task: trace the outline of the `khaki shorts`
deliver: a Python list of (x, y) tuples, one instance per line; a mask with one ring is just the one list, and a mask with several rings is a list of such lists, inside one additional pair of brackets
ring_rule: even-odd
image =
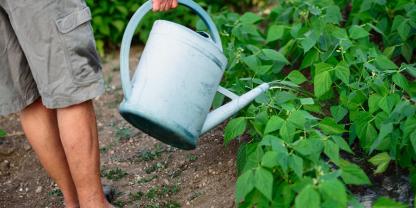
[(104, 91), (104, 85), (100, 62), (97, 52), (91, 24), (91, 12), (83, 0), (0, 0), (0, 116), (20, 111), (40, 97), (45, 106), (52, 109), (65, 107), (80, 103), (101, 95)]

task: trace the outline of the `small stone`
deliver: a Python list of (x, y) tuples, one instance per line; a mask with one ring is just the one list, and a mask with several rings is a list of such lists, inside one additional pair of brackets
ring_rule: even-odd
[(163, 179), (164, 183), (167, 185), (169, 185), (169, 181), (167, 179)]
[(188, 205), (189, 207), (190, 203), (189, 200), (188, 202), (187, 200), (186, 205)]
[(0, 162), (0, 171), (7, 171), (10, 167), (10, 162), (8, 160), (4, 160), (1, 164)]
[(39, 193), (37, 194), (41, 193), (43, 188), (41, 187), (43, 186), (38, 186), (35, 191), (35, 193)]
[(26, 152), (27, 151), (31, 150), (32, 147), (31, 146), (29, 143), (25, 143), (23, 146), (23, 148)]
[(1, 146), (0, 147), (0, 155), (8, 156), (12, 154), (15, 150), (15, 147), (3, 145)]

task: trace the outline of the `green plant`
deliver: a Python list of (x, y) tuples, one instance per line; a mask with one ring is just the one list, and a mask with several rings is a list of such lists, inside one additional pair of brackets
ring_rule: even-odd
[(347, 190), (347, 185), (370, 185), (371, 181), (360, 167), (342, 157), (340, 151), (354, 155), (351, 145), (356, 144), (371, 157), (369, 161), (376, 166), (375, 174), (383, 173), (389, 165), (398, 165), (416, 174), (412, 166), (416, 158), (416, 85), (414, 81), (416, 76), (414, 49), (416, 45), (416, 1), (355, 0), (351, 1), (314, 0), (306, 1), (288, 0), (275, 7), (268, 14), (248, 12), (242, 15), (226, 12), (215, 16), (215, 20), (220, 29), (229, 63), (223, 82), (228, 88), (237, 93), (243, 93), (255, 85), (265, 82), (272, 82), (273, 88), (229, 122), (225, 129), (224, 138), (225, 144), (244, 134), (250, 135), (251, 140), (241, 145), (238, 154), (238, 176), (235, 201), (242, 207), (345, 207), (353, 204), (354, 198)]
[(6, 131), (5, 131), (1, 129), (0, 130), (0, 138), (5, 137), (7, 135)]
[(116, 169), (112, 169), (105, 171), (107, 170), (102, 170), (101, 172), (101, 176), (106, 178), (110, 180), (114, 180), (117, 181), (123, 178), (129, 174), (123, 170), (119, 168), (114, 168)]

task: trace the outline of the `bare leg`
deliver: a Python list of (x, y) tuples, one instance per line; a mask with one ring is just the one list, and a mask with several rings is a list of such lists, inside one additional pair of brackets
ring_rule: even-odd
[(65, 203), (67, 207), (79, 207), (75, 185), (72, 179), (66, 157), (63, 149), (58, 130), (56, 110), (45, 109), (39, 99), (23, 110), (20, 116), (23, 129), (29, 141), (43, 166), (51, 177), (59, 186), (63, 193)]
[(91, 100), (80, 104), (57, 110), (58, 125), (61, 139), (70, 169), (72, 177), (76, 187), (80, 204), (82, 208), (87, 208), (108, 207), (109, 205), (104, 196), (100, 179), (100, 171), (99, 167), (100, 163), (99, 152), (99, 148), (95, 114)]

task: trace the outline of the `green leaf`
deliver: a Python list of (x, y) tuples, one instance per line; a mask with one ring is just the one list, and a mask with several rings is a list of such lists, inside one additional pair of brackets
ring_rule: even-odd
[(303, 172), (303, 159), (300, 157), (294, 154), (291, 154), (288, 161), (289, 168), (294, 171), (295, 174), (300, 178), (302, 178)]
[(262, 159), (261, 164), (263, 167), (272, 168), (279, 165), (278, 158), (278, 153), (274, 151), (269, 151), (264, 154)]
[(311, 50), (309, 50), (305, 55), (301, 64), (300, 69), (302, 69), (306, 68), (310, 66), (319, 60), (319, 52), (317, 50), (313, 49)]
[(317, 32), (312, 31), (308, 31), (310, 32), (305, 33), (305, 37), (301, 42), (302, 48), (304, 49), (304, 53), (308, 52), (311, 48), (315, 46), (319, 37), (319, 35), (315, 33)]
[(370, 155), (380, 144), (385, 137), (389, 134), (393, 132), (393, 124), (391, 123), (385, 123), (387, 124), (382, 124), (380, 128), (380, 134), (379, 132), (378, 136), (371, 146), (369, 151)]
[(248, 170), (250, 171), (247, 171), (243, 174), (238, 177), (236, 184), (236, 201), (239, 202), (243, 201), (248, 193), (249, 193), (253, 190), (254, 186), (254, 179), (255, 181), (254, 175), (252, 170)]
[(326, 10), (325, 21), (329, 23), (338, 24), (342, 20), (342, 16), (339, 7), (335, 5), (331, 5), (326, 8)]
[(334, 68), (335, 72), (335, 76), (340, 79), (340, 80), (346, 84), (349, 84), (350, 71), (348, 65), (343, 61), (342, 61)]
[(397, 69), (397, 65), (385, 56), (383, 55), (379, 55), (375, 58), (375, 62), (378, 67), (383, 70), (390, 70)]
[(7, 134), (4, 130), (0, 129), (0, 138), (5, 137)]
[(336, 123), (334, 119), (329, 117), (326, 117), (319, 123), (319, 127), (324, 133), (329, 134), (341, 134), (345, 132), (346, 132), (343, 125), (339, 124)]
[(369, 159), (369, 162), (376, 166), (377, 166), (377, 168), (374, 173), (376, 174), (381, 173), (383, 173), (387, 168), (391, 160), (391, 158), (389, 154), (385, 152), (383, 152), (376, 155)]
[(376, 94), (371, 94), (369, 97), (368, 101), (369, 111), (370, 113), (374, 113), (378, 108), (379, 110), (379, 106), (378, 105), (381, 99), (381, 96), (380, 96)]
[(279, 52), (275, 50), (271, 49), (263, 49), (262, 51), (265, 56), (270, 60), (277, 61), (287, 64), (289, 64), (289, 62), (282, 53)]
[(412, 131), (414, 132), (410, 134), (410, 140), (413, 147), (414, 152), (416, 153), (416, 130), (414, 131)]
[(302, 189), (302, 190), (298, 195), (295, 200), (295, 208), (320, 208), (320, 197), (318, 192), (310, 185), (309, 185)]
[(246, 12), (245, 14), (240, 17), (240, 21), (243, 23), (248, 24), (253, 24), (260, 21), (261, 19), (261, 17), (251, 12)]
[(301, 98), (300, 101), (302, 105), (314, 105), (315, 104), (313, 98)]
[(365, 29), (360, 26), (356, 25), (354, 25), (350, 27), (349, 32), (351, 38), (354, 39), (358, 39), (366, 37), (368, 37), (369, 33)]
[(381, 197), (373, 204), (373, 208), (408, 208), (408, 206), (401, 203), (395, 201), (386, 197)]
[(307, 81), (306, 77), (300, 72), (298, 70), (294, 70), (287, 76), (289, 80), (290, 80), (294, 83), (299, 85), (300, 84), (301, 84), (306, 81)]
[(349, 153), (353, 154), (353, 152), (347, 142), (340, 136), (333, 136), (331, 137), (334, 141), (339, 147), (341, 149)]
[(252, 55), (242, 58), (242, 60), (251, 70), (256, 71), (259, 67), (261, 65), (259, 60), (255, 55)]
[(324, 145), (324, 153), (336, 164), (338, 164), (340, 157), (339, 153), (339, 149), (338, 145), (331, 141), (332, 140), (327, 140)]
[(344, 181), (346, 184), (361, 185), (370, 185), (371, 183), (368, 177), (364, 171), (357, 165), (350, 163), (346, 161), (341, 161), (340, 166), (342, 172), (341, 176)]
[(325, 201), (329, 201), (330, 203), (336, 205), (331, 207), (336, 208), (342, 208), (347, 207), (347, 196), (346, 189), (343, 183), (341, 182), (337, 179), (333, 179), (331, 180), (326, 180), (322, 182), (319, 186), (319, 189), (321, 194)]
[(271, 27), (270, 25), (267, 35), (267, 39), (266, 37), (267, 42), (270, 42), (278, 40), (282, 38), (284, 34), (285, 26), (281, 25), (272, 25)]
[(273, 181), (273, 176), (271, 172), (266, 169), (259, 167), (261, 168), (257, 168), (255, 174), (255, 186), (265, 197), (271, 201), (272, 201)]
[(246, 128), (246, 122), (245, 118), (241, 117), (233, 119), (227, 124), (227, 125), (224, 130), (224, 143), (227, 144), (232, 140), (239, 136), (241, 136), (244, 132)]
[(403, 40), (401, 41), (406, 41), (409, 36), (411, 29), (411, 28), (408, 23), (407, 21), (402, 21), (404, 22), (401, 22), (397, 29), (400, 37)]
[(331, 106), (330, 108), (331, 114), (334, 118), (336, 123), (339, 122), (347, 115), (348, 111), (348, 110), (340, 105), (336, 106)]
[(267, 123), (264, 132), (264, 134), (267, 134), (274, 131), (278, 130), (282, 127), (284, 120), (278, 116), (272, 116)]
[(314, 80), (314, 93), (316, 97), (321, 97), (331, 89), (332, 81), (331, 76), (329, 71), (325, 71), (321, 73), (315, 75)]
[(407, 79), (403, 75), (399, 73), (395, 73), (392, 78), (393, 82), (404, 90), (409, 90), (409, 83)]
[(303, 129), (305, 125), (305, 121), (306, 122), (304, 114), (299, 110), (291, 112), (287, 120), (289, 122), (290, 122), (296, 126), (301, 129)]
[(413, 49), (411, 45), (405, 42), (405, 43), (402, 44), (401, 49), (401, 53), (404, 58), (405, 58), (408, 63), (410, 63), (412, 58), (413, 53)]

